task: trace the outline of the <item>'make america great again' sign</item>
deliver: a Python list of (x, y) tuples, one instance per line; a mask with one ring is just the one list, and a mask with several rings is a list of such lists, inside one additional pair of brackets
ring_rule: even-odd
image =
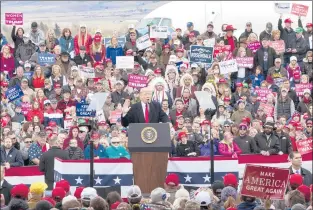
[(289, 169), (278, 168), (272, 167), (253, 165), (247, 164), (245, 170), (241, 191), (241, 195), (250, 196), (259, 198), (264, 199), (266, 198), (271, 199), (283, 200), (289, 178)]

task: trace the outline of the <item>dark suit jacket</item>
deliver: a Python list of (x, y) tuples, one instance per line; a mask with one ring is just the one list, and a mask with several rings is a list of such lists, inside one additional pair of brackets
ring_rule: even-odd
[(11, 184), (10, 184), (5, 180), (4, 180), (2, 185), (1, 187), (0, 194), (4, 194), (3, 195), (5, 199), (5, 205), (8, 205), (11, 199), (11, 194), (10, 192), (13, 187)]
[[(303, 184), (307, 186), (310, 186), (312, 183), (312, 175), (310, 171), (301, 167), (301, 174), (303, 178)], [(290, 172), (290, 176), (292, 174), (294, 174), (292, 168), (292, 166), (290, 166), (289, 168)]]
[[(172, 109), (169, 113), (169, 116), (171, 120), (172, 125), (176, 125), (176, 109), (173, 110)], [(185, 110), (184, 112), (183, 110), (183, 117), (186, 118), (191, 118), (192, 120), (192, 115), (190, 111)]]
[[(122, 126), (127, 127), (129, 124), (134, 123), (145, 123), (145, 120), (141, 102), (139, 102), (132, 105), (130, 110), (128, 112), (124, 117), (122, 116), (121, 120)], [(157, 102), (153, 102), (149, 103), (149, 123), (157, 123), (161, 122), (164, 123), (169, 122), (169, 119), (166, 113), (162, 110), (161, 105)]]

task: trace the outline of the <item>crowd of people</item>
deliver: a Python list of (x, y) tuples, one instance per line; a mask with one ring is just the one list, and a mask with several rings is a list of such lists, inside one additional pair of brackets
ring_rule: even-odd
[[(246, 23), (245, 32), (238, 37), (234, 37), (235, 25), (223, 24), (221, 30), (215, 28), (212, 22), (208, 23), (207, 30), (201, 34), (196, 29), (196, 23), (188, 22), (186, 29), (177, 28), (166, 39), (150, 38), (152, 46), (139, 51), (135, 40), (146, 34), (140, 34), (133, 25), (129, 25), (124, 46), (120, 45), (117, 35), (113, 35), (108, 46), (104, 43), (104, 38), (99, 29), (93, 35), (86, 24), (81, 24), (78, 33), (72, 33), (71, 28), (64, 28), (60, 37), (56, 37), (53, 30), (49, 30), (45, 35), (36, 22), (31, 23), (31, 31), (26, 31), (13, 25), (11, 37), (12, 41), (1, 34), (1, 79), (1, 170), (19, 166), (38, 165), (40, 170), (45, 172), (45, 183), (34, 183), (23, 196), (12, 191), (12, 205), (25, 203), (29, 191), (35, 200), (41, 200), (45, 189), (53, 189), (57, 196), (34, 204), (28, 201), (29, 209), (51, 209), (36, 206), (47, 206), (56, 207), (55, 203), (62, 204), (62, 209), (77, 209), (91, 206), (95, 209), (112, 209), (117, 198), (112, 202), (109, 197), (106, 201), (96, 195), (94, 189), (84, 188), (82, 195), (75, 198), (54, 185), (53, 169), (55, 157), (74, 160), (90, 159), (90, 144), (94, 144), (94, 159), (109, 158), (131, 158), (128, 149), (128, 125), (123, 118), (131, 106), (147, 97), (147, 92), (128, 85), (128, 75), (143, 75), (148, 77), (149, 100), (157, 106), (170, 125), (172, 148), (170, 156), (179, 157), (210, 156), (211, 150), (216, 154), (235, 158), (242, 154), (258, 154), (266, 156), (288, 154), (292, 156), (298, 151), (297, 142), (312, 137), (313, 112), (311, 84), (313, 80), (312, 59), (312, 22), (303, 27), (301, 17), (298, 18), (298, 28), (292, 29), (292, 20), (281, 16), (278, 21), (276, 30), (271, 22), (266, 23), (265, 30), (258, 34), (253, 31), (251, 22)], [(257, 199), (243, 196), (241, 204), (229, 201), (229, 197), (238, 198), (236, 192), (237, 184), (231, 188), (219, 182), (210, 189), (200, 190), (191, 202), (189, 194), (172, 206), (166, 206), (165, 202), (168, 189), (178, 189), (179, 184), (169, 187), (155, 189), (151, 194), (152, 203), (162, 203), (160, 208), (121, 203), (117, 209), (129, 209), (131, 205), (139, 209), (201, 209), (214, 209), (215, 204), (221, 205), (219, 209), (252, 209)], [(95, 117), (81, 117), (76, 115), (77, 104), (89, 104), (96, 93), (109, 93), (101, 110), (104, 116), (100, 121)], [(214, 54), (213, 64), (190, 63), (190, 49), (192, 45), (205, 46), (207, 42), (214, 43), (214, 47), (225, 49)], [(220, 73), (220, 63), (228, 60), (245, 57), (253, 57), (253, 67), (249, 68), (238, 67), (238, 71), (224, 74)], [(134, 67), (130, 69), (116, 69), (117, 56), (134, 56)], [(205, 109), (200, 103), (194, 91), (207, 91), (215, 109)], [(8, 100), (8, 90), (18, 86), (22, 89), (22, 96), (13, 101)], [(293, 198), (302, 199), (302, 182), (285, 195)], [(312, 175), (308, 170), (290, 171), (301, 175), (306, 182), (305, 186), (312, 184)], [(284, 42), (285, 52), (276, 52), (270, 42), (280, 40)], [(95, 78), (84, 78), (80, 72), (82, 68), (94, 68)], [(136, 204), (141, 200), (140, 189), (136, 186), (130, 198), (135, 195)], [(145, 122), (149, 122), (149, 109), (144, 110), (143, 105), (142, 109)], [(52, 57), (56, 60), (52, 63), (41, 62), (42, 57)], [(113, 121), (112, 111), (121, 113), (121, 117)], [(257, 89), (270, 91), (263, 99)], [(254, 43), (260, 43), (260, 48), (253, 50), (248, 48)], [(300, 203), (307, 207), (312, 196), (308, 195), (308, 199)], [(22, 189), (26, 191), (26, 186), (19, 185), (14, 187), (18, 192)], [(83, 195), (85, 189), (89, 201), (85, 201)], [(218, 196), (218, 192), (226, 193), (223, 198)], [(297, 85), (308, 87), (299, 91)], [(180, 189), (182, 195), (188, 194), (184, 190)], [(16, 209), (27, 209), (25, 205)], [(291, 204), (281, 209), (291, 208)], [(263, 208), (272, 208), (262, 204)], [(214, 142), (212, 150), (210, 141)], [(6, 206), (10, 200), (5, 199)], [(67, 202), (72, 204), (65, 208)], [(176, 198), (174, 193), (170, 199)], [(298, 206), (292, 209), (302, 209)]]

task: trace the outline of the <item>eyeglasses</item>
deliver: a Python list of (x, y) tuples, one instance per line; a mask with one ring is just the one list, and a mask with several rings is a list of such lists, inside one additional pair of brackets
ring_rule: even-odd
[(229, 125), (225, 125), (224, 127), (231, 127)]

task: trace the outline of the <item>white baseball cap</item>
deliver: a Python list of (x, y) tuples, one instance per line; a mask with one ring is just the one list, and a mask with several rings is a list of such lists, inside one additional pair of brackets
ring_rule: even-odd
[(129, 24), (128, 27), (128, 29), (131, 29), (135, 28), (134, 24)]
[(166, 201), (170, 196), (163, 188), (157, 187), (159, 188), (154, 189), (151, 193), (150, 198), (151, 196), (151, 202), (153, 203), (157, 203)]
[(81, 193), (81, 199), (84, 200), (91, 200), (96, 197), (98, 196), (97, 193), (96, 189), (91, 187), (86, 187), (86, 189), (85, 187)]
[(198, 193), (195, 198), (196, 201), (199, 202), (200, 206), (209, 206), (207, 205), (211, 204), (211, 199), (209, 193), (205, 191), (202, 191)]

